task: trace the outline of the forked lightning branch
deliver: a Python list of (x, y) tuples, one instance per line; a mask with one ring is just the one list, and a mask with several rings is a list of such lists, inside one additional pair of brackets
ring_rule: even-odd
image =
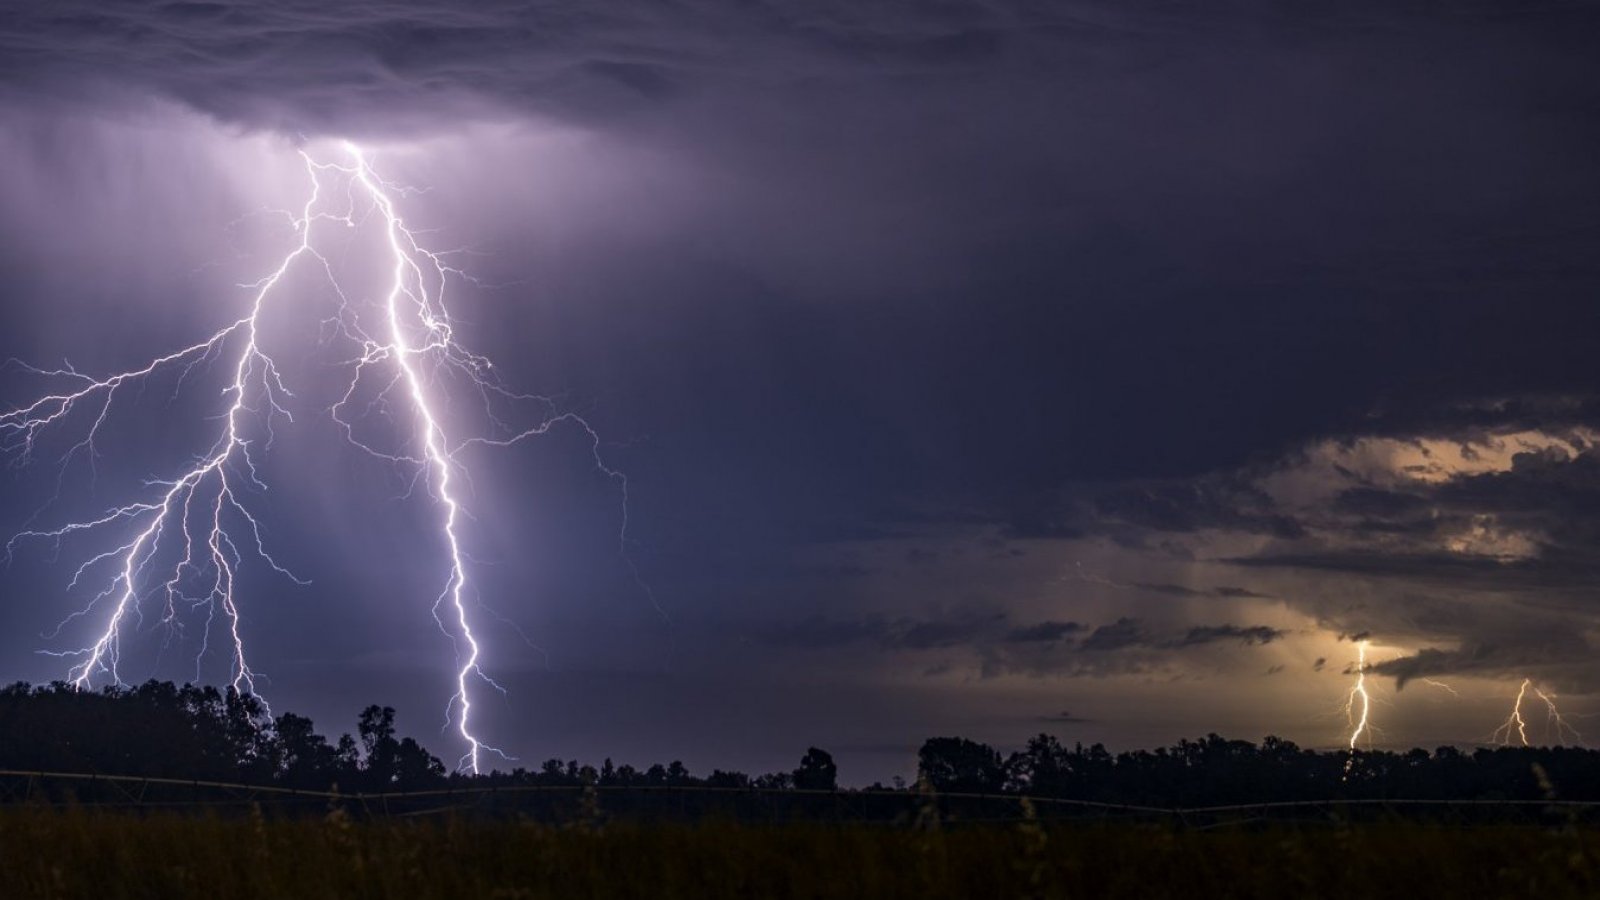
[[(63, 626), (91, 623), (88, 643), (67, 651), (46, 651), (70, 660), (67, 677), (80, 688), (123, 681), (121, 653), (129, 631), (151, 611), (168, 628), (197, 612), (204, 623), (199, 653), (203, 658), (214, 640), (226, 640), (233, 688), (258, 695), (258, 676), (247, 650), (247, 603), (237, 590), (240, 568), (253, 558), (296, 582), (291, 566), (275, 557), (249, 499), (264, 487), (260, 464), (276, 422), (293, 423), (291, 383), (264, 345), (263, 322), (274, 311), (294, 312), (286, 281), (298, 267), (313, 267), (331, 284), (339, 309), (327, 322), (331, 334), (351, 345), (346, 386), (329, 413), (361, 450), (410, 470), (434, 509), (441, 564), (432, 617), (454, 644), (456, 665), (446, 717), (465, 744), (459, 767), (478, 773), (485, 753), (498, 753), (479, 738), (473, 722), (474, 693), (497, 687), (484, 667), (462, 532), (462, 449), (473, 444), (508, 445), (561, 425), (580, 428), (590, 442), (597, 469), (616, 482), (626, 505), (626, 479), (600, 459), (598, 436), (580, 416), (557, 411), (540, 397), (512, 392), (500, 383), (489, 360), (464, 348), (455, 332), (445, 292), (463, 274), (421, 244), (395, 201), (404, 193), (378, 175), (362, 148), (344, 142), (335, 158), (320, 158), (302, 150), (308, 193), (299, 213), (290, 215), (297, 240), (272, 272), (251, 285), (243, 314), (204, 339), (128, 371), (102, 377), (71, 369), (28, 369), (52, 385), (43, 395), (0, 415), (0, 449), (22, 462), (30, 461), (47, 430), (71, 434), (63, 465), (80, 454), (100, 454), (113, 442), (106, 423), (119, 403), (130, 402), (155, 376), (175, 370), (191, 389), (213, 371), (222, 371), (220, 389), (227, 402), (213, 439), (170, 475), (146, 483), (145, 493), (90, 517), (27, 530), (10, 539), (7, 556), (29, 541), (91, 548), (80, 556), (68, 588), (93, 593)], [(364, 293), (342, 285), (322, 243), (332, 229), (380, 228), (386, 273), (378, 290)], [(386, 447), (364, 436), (355, 425), (377, 407), (401, 415), (409, 437)], [(450, 425), (462, 417), (448, 384), (467, 385), (484, 426), (480, 434), (453, 434)], [(499, 400), (524, 408), (536, 401), (545, 412), (527, 427), (509, 426), (497, 412)]]

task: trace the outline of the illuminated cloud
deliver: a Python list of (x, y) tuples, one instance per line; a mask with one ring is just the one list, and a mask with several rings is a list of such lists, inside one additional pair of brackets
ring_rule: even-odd
[[(0, 82), (77, 98), (158, 96), (176, 100), (222, 120), (286, 132), (426, 132), (475, 120), (536, 116), (583, 120), (623, 115), (739, 82), (768, 87), (953, 69), (971, 74), (1008, 58), (1040, 58), (1078, 19), (1027, 3), (969, 2), (931, 10), (911, 4), (870, 7), (827, 5), (800, 11), (714, 2), (678, 7), (669, 14), (643, 0), (606, 0), (596, 3), (504, 3), (488, 6), (381, 0), (331, 8), (318, 2), (135, 2), (109, 5), (72, 0), (14, 10), (0, 34)], [(1107, 35), (1138, 25), (1106, 17), (1097, 26)]]

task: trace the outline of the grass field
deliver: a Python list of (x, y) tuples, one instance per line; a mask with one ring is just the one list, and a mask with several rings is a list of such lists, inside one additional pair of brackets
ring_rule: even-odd
[(1592, 897), (1600, 893), (1600, 831), (1527, 827), (1447, 827), (1399, 824), (1284, 826), (1192, 830), (1156, 825), (1117, 824), (1040, 827), (1032, 824), (926, 828), (849, 825), (619, 824), (590, 828), (464, 820), (355, 821), (342, 815), (289, 819), (14, 809), (0, 809), (0, 897), (183, 900), (187, 898), (561, 898), (1029, 898), (1183, 898)]

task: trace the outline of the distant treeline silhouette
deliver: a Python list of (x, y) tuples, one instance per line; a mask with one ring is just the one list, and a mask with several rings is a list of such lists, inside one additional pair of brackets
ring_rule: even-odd
[[(258, 699), (232, 690), (152, 681), (137, 687), (83, 691), (63, 682), (34, 687), (22, 682), (0, 689), (0, 769), (199, 780), (351, 792), (397, 792), (467, 784), (475, 786), (694, 788), (777, 791), (837, 791), (837, 767), (827, 751), (810, 747), (793, 771), (757, 775), (718, 770), (696, 777), (680, 761), (641, 768), (604, 761), (599, 767), (552, 759), (540, 767), (472, 776), (454, 773), (413, 739), (396, 737), (394, 708), (371, 705), (359, 715), (355, 732), (331, 741), (315, 731), (311, 719), (287, 712), (271, 717)], [(1600, 751), (1578, 748), (1500, 748), (1335, 752), (1306, 750), (1273, 736), (1259, 744), (1212, 735), (1170, 747), (1112, 754), (1101, 745), (1068, 747), (1043, 733), (1009, 756), (985, 744), (957, 737), (929, 738), (918, 752), (916, 780), (870, 786), (883, 791), (927, 790), (947, 794), (1005, 794), (1170, 808), (1296, 801), (1392, 799), (1425, 800), (1600, 800)]]

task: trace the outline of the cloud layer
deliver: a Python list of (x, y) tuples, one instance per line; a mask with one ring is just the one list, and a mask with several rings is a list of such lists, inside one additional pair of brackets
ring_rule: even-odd
[(227, 121), (288, 131), (430, 129), (476, 119), (532, 114), (589, 119), (637, 110), (690, 94), (742, 84), (767, 87), (948, 71), (982, 72), (1003, 60), (1043, 59), (1048, 47), (1078, 30), (1113, 39), (1121, 26), (1102, 14), (1082, 18), (1029, 3), (811, 4), (803, 9), (771, 5), (702, 2), (663, 7), (645, 2), (441, 4), (384, 0), (338, 5), (295, 0), (288, 2), (143, 2), (111, 5), (77, 2), (15, 9), (0, 37), (0, 80), (20, 89), (47, 88), (74, 94), (115, 88), (125, 96), (141, 92), (169, 97)]

